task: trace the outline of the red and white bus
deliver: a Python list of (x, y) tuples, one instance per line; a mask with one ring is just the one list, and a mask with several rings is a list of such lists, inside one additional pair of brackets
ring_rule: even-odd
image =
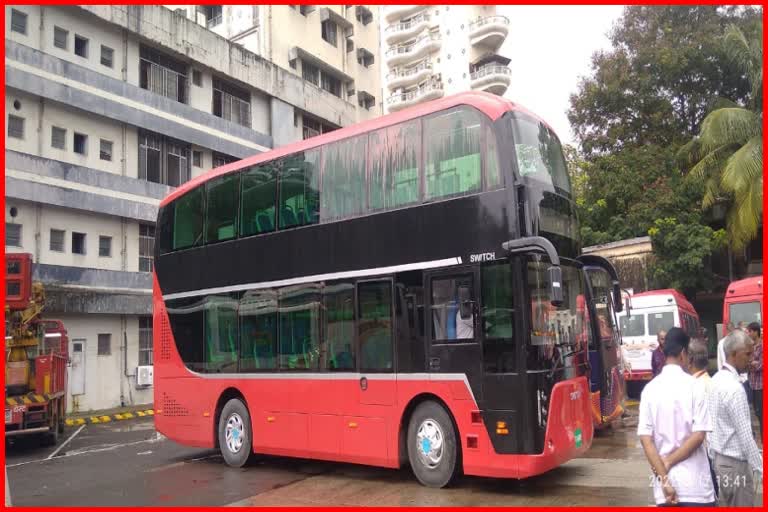
[[(601, 347), (592, 280), (620, 306), (617, 273), (604, 258), (581, 256), (578, 224), (561, 144), (546, 123), (517, 105), (491, 94), (466, 92), (303, 141), (218, 168), (179, 187), (162, 201), (159, 213), (154, 277), (155, 399), (157, 429), (171, 439), (192, 446), (219, 447), (227, 464), (240, 467), (255, 453), (350, 462), (396, 468), (409, 463), (422, 484), (442, 488), (459, 473), (522, 479), (548, 470), (587, 451), (593, 439), (589, 375), (591, 368), (607, 408), (615, 387), (600, 380), (619, 364), (615, 346)], [(586, 297), (587, 309), (576, 307), (579, 296)], [(589, 353), (597, 354), (594, 365), (588, 365)]]
[(723, 318), (724, 334), (727, 334), (727, 327), (730, 323), (735, 327), (741, 325), (745, 327), (752, 322), (759, 322), (762, 326), (762, 309), (763, 299), (762, 276), (756, 276), (732, 282), (728, 287), (724, 298), (723, 313)]
[(646, 381), (652, 379), (652, 353), (658, 346), (658, 333), (676, 327), (684, 329), (692, 339), (700, 337), (700, 322), (698, 313), (682, 293), (673, 289), (650, 290), (630, 296), (630, 312), (622, 311), (619, 315), (623, 354), (628, 367), (625, 371), (625, 379), (631, 381)]

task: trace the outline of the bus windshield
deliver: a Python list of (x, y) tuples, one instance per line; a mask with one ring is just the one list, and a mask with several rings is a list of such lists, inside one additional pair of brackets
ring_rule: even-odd
[(634, 314), (627, 316), (620, 316), (620, 327), (622, 335), (626, 337), (635, 336), (641, 336), (645, 335), (645, 314)]
[(511, 120), (516, 154), (519, 171), (521, 176), (554, 185), (558, 192), (571, 198), (571, 188), (566, 165), (560, 142), (556, 136), (544, 123), (536, 121), (526, 116), (516, 115)]
[(756, 301), (755, 302), (737, 303), (729, 305), (729, 319), (732, 324), (736, 326), (743, 322), (746, 324), (753, 322), (761, 322), (761, 316), (760, 303)]
[(670, 311), (666, 312), (649, 313), (648, 325), (649, 329), (649, 335), (655, 336), (661, 331), (667, 331), (675, 326), (674, 323), (674, 313)]
[(584, 309), (578, 307), (578, 297), (585, 294), (583, 276), (577, 268), (567, 265), (562, 266), (563, 305), (556, 307), (552, 305), (549, 298), (547, 270), (549, 264), (542, 262), (528, 261), (528, 284), (530, 288), (530, 295), (532, 315), (529, 354), (529, 369), (544, 369), (557, 365), (572, 366), (577, 362), (567, 357), (582, 353), (584, 340), (582, 335), (586, 322)]

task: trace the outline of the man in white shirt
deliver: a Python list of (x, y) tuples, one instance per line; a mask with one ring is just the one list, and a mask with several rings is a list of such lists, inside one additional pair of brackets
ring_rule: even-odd
[(753, 354), (753, 343), (746, 333), (739, 330), (735, 330), (725, 338), (724, 347), (726, 361), (722, 368), (712, 379), (708, 405), (713, 420), (713, 430), (708, 440), (709, 448), (714, 455), (714, 465), (719, 484), (720, 505), (731, 507), (755, 507), (754, 472), (762, 476), (762, 456), (752, 435), (751, 416), (745, 391), (737, 375), (748, 368)]
[(712, 430), (702, 386), (696, 386), (696, 379), (687, 373), (689, 336), (680, 328), (672, 328), (667, 332), (664, 349), (666, 361), (661, 373), (647, 384), (642, 392), (639, 412), (638, 433), (646, 456), (654, 473), (654, 498), (657, 506), (715, 506), (715, 497), (708, 459), (703, 444), (707, 432)]

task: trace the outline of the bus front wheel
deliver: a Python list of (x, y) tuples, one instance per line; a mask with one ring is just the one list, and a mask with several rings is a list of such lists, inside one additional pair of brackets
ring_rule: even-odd
[(219, 418), (218, 433), (218, 444), (225, 462), (232, 467), (244, 467), (251, 456), (252, 448), (252, 437), (250, 416), (247, 408), (241, 400), (236, 398), (228, 401), (225, 405)]
[(449, 484), (454, 479), (458, 472), (458, 455), (457, 436), (450, 417), (444, 408), (436, 402), (426, 401), (417, 406), (412, 415), (409, 423), (407, 435), (407, 445), (409, 461), (413, 471), (418, 480), (427, 487), (442, 488)]

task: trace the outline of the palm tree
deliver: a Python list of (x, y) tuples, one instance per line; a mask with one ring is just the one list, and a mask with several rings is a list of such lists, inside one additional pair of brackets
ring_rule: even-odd
[(730, 245), (733, 250), (740, 250), (756, 237), (762, 214), (763, 149), (762, 138), (762, 35), (750, 44), (740, 29), (731, 25), (724, 35), (724, 48), (727, 57), (748, 80), (751, 86), (751, 94), (746, 106), (740, 106), (728, 100), (719, 100), (718, 107), (703, 120), (699, 135), (680, 149), (679, 157), (692, 166), (691, 173), (705, 183), (705, 193), (702, 204), (702, 208), (709, 208), (718, 203), (729, 203), (726, 222)]

